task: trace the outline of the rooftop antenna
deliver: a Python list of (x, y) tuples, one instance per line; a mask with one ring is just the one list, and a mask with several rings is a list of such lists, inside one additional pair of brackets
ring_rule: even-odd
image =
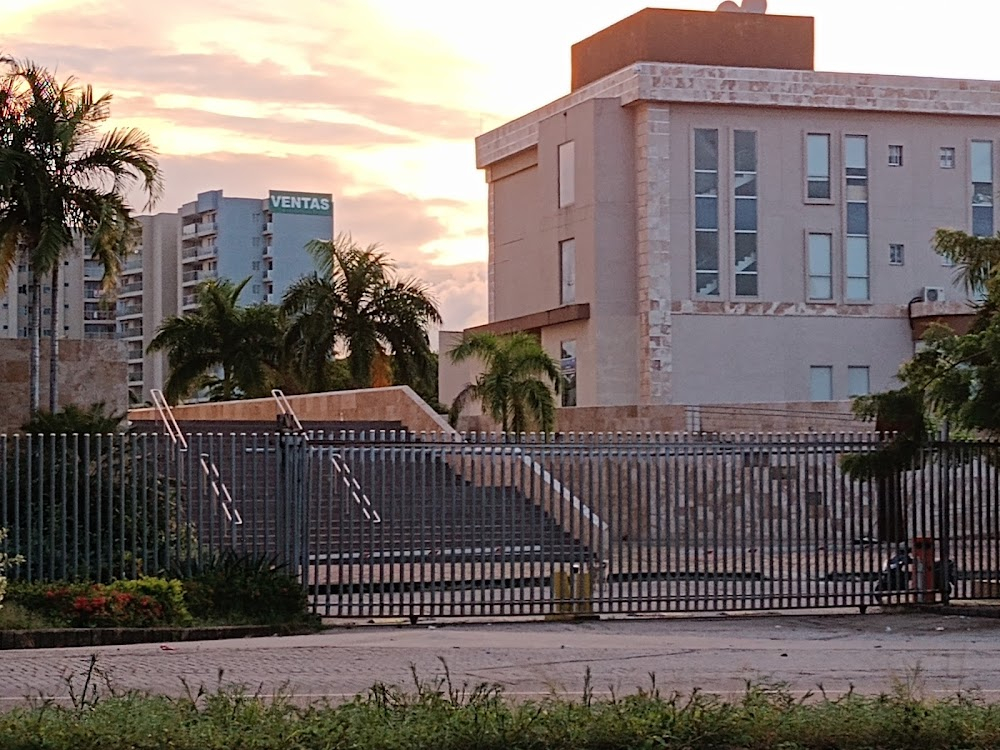
[(767, 5), (767, 0), (742, 0), (742, 5), (738, 4), (732, 0), (726, 0), (718, 6), (717, 11), (726, 12), (740, 12), (758, 14), (762, 14), (766, 13)]

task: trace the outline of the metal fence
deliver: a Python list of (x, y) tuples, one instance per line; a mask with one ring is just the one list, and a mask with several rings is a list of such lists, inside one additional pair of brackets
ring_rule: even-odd
[(27, 580), (87, 578), (97, 580), (161, 573), (188, 575), (206, 558), (224, 549), (274, 558), (299, 576), (318, 614), (346, 617), (588, 614), (841, 607), (1000, 596), (1000, 510), (997, 466), (1000, 444), (931, 442), (909, 469), (887, 479), (852, 480), (841, 468), (843, 457), (879, 448), (875, 435), (675, 435), (451, 436), (382, 433), (185, 435), (182, 441), (155, 434), (0, 436), (0, 526), (8, 528), (7, 550), (26, 559), (10, 576)]

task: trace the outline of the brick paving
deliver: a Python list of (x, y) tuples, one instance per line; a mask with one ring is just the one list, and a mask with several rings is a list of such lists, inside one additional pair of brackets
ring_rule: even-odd
[(588, 667), (596, 693), (628, 693), (649, 685), (652, 671), (662, 691), (699, 689), (726, 695), (738, 693), (748, 680), (785, 681), (798, 694), (822, 686), (834, 695), (853, 688), (866, 694), (891, 690), (894, 681), (911, 682), (926, 693), (940, 695), (975, 689), (989, 699), (1000, 700), (1000, 620), (926, 614), (823, 615), (749, 616), (615, 620), (580, 622), (417, 623), (337, 628), (317, 635), (223, 641), (4, 652), (0, 657), (0, 705), (8, 707), (33, 697), (66, 699), (71, 678), (79, 689), (92, 653), (103, 678), (116, 688), (183, 696), (185, 686), (213, 688), (221, 683), (238, 684), (267, 695), (283, 690), (303, 700), (323, 698), (341, 700), (365, 691), (377, 681), (411, 688), (411, 666), (427, 681), (442, 675), (445, 662), (455, 684), (498, 683), (512, 696), (529, 697), (554, 693), (579, 696)]

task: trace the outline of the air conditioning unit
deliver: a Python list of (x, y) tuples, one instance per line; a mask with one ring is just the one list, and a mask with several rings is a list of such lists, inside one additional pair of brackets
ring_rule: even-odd
[(924, 302), (943, 302), (945, 299), (945, 291), (943, 287), (929, 286), (924, 286), (922, 295)]

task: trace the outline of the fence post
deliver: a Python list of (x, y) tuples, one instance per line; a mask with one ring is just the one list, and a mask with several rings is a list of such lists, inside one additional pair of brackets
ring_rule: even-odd
[(941, 461), (943, 470), (941, 493), (941, 500), (939, 504), (940, 520), (940, 536), (941, 568), (945, 580), (935, 582), (941, 592), (943, 605), (948, 605), (950, 601), (950, 549), (951, 545), (950, 504), (951, 497), (950, 484), (950, 425), (946, 419), (943, 430), (942, 453)]

